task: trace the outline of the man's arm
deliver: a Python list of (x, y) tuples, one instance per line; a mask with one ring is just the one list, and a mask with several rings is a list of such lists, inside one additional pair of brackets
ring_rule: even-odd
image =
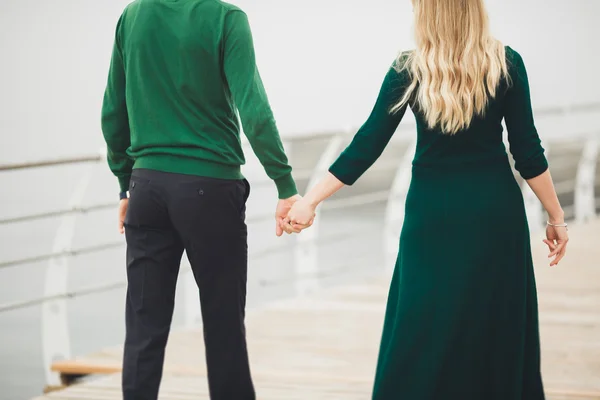
[(297, 194), (296, 186), (291, 174), (291, 168), (288, 162), (265, 90), (256, 64), (252, 34), (246, 14), (240, 10), (230, 11), (226, 17), (224, 32), (224, 70), (228, 84), (236, 106), (238, 108), (244, 131), (255, 153), (259, 159), (269, 177), (275, 182), (280, 199), (287, 199)]
[(109, 167), (113, 173), (118, 179), (121, 192), (126, 192), (128, 188), (133, 166), (133, 160), (125, 153), (130, 146), (130, 131), (125, 93), (125, 83), (126, 85), (124, 62), (120, 37), (120, 29), (123, 17), (122, 15), (117, 25), (114, 45), (112, 55), (108, 79), (103, 102), (101, 120), (102, 131), (107, 145), (107, 155)]

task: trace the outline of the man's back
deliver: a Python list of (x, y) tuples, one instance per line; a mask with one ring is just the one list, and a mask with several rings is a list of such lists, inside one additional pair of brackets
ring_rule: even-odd
[(225, 179), (241, 179), (240, 165), (244, 163), (236, 109), (239, 109), (245, 132), (269, 175), (277, 184), (281, 198), (287, 198), (296, 193), (291, 174), (262, 82), (256, 66), (251, 33), (247, 17), (238, 7), (216, 0), (136, 0), (127, 7), (118, 22), (110, 74), (103, 109), (103, 130), (109, 146), (109, 163), (112, 149), (117, 150), (111, 167), (120, 180), (122, 190), (126, 190), (131, 168), (139, 168)]

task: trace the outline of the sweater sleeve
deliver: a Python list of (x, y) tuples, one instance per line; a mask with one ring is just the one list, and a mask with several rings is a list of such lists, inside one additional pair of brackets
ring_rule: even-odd
[(540, 175), (547, 170), (548, 165), (541, 142), (535, 125), (530, 97), (530, 91), (527, 72), (522, 57), (515, 51), (509, 48), (509, 67), (511, 82), (504, 101), (504, 116), (508, 132), (508, 138), (511, 152), (515, 161), (515, 168), (524, 179), (530, 179)]
[(399, 73), (395, 68), (391, 67), (385, 77), (375, 104), (369, 117), (356, 134), (351, 142), (329, 169), (332, 174), (346, 185), (353, 185), (358, 179), (380, 156), (396, 130), (406, 111), (407, 104), (395, 113), (390, 113), (390, 108), (402, 98), (407, 86), (407, 73), (403, 71)]
[(118, 179), (121, 192), (127, 191), (132, 171), (134, 160), (127, 155), (127, 149), (131, 146), (130, 130), (126, 100), (125, 89), (126, 82), (124, 62), (120, 38), (120, 30), (123, 17), (122, 15), (117, 25), (107, 84), (104, 95), (101, 117), (101, 127), (107, 146), (107, 158), (110, 169)]
[(291, 173), (292, 169), (288, 162), (265, 90), (256, 63), (252, 33), (246, 14), (239, 10), (231, 10), (226, 17), (224, 32), (224, 50), (223, 59), (225, 76), (235, 104), (239, 112), (244, 132), (248, 139), (251, 146), (269, 177), (276, 183), (280, 200), (288, 198), (298, 193)]

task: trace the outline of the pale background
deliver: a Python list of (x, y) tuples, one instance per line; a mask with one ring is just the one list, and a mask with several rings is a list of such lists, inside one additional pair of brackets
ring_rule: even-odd
[[(412, 47), (410, 0), (240, 0), (235, 3), (247, 11), (253, 29), (259, 66), (283, 136), (358, 127), (369, 114), (384, 74), (398, 52)], [(98, 121), (116, 22), (127, 0), (0, 0), (0, 164), (95, 153), (104, 145)], [(497, 37), (523, 54), (529, 72), (535, 108), (600, 102), (600, 0), (487, 0), (492, 26)], [(39, 394), (44, 384), (44, 366), (41, 354), (40, 306), (0, 314), (0, 400), (19, 400)], [(82, 172), (79, 168), (63, 167), (49, 169), (0, 173), (0, 219), (65, 208)], [(78, 355), (121, 343), (123, 332), (123, 291), (116, 291), (72, 300), (69, 305), (72, 352)], [(0, 226), (0, 262), (51, 252), (58, 221), (48, 220)], [(69, 290), (124, 279), (122, 248), (101, 255), (75, 257), (69, 270)], [(42, 296), (47, 261), (0, 269), (0, 304)], [(115, 233), (114, 210), (79, 216), (74, 248), (121, 238)], [(119, 189), (104, 164), (94, 170), (94, 180), (86, 193), (85, 204), (112, 201)], [(563, 129), (550, 120), (540, 124), (540, 135), (564, 136), (598, 126), (598, 112)], [(255, 214), (260, 207), (270, 210), (275, 203), (274, 188), (252, 191), (249, 212)], [(270, 223), (251, 227), (251, 250), (275, 240)], [(249, 287), (250, 300), (260, 297), (266, 289), (253, 281)], [(278, 296), (286, 295), (290, 288), (281, 287)], [(182, 321), (179, 308), (174, 321)]]
[[(358, 125), (366, 117), (385, 73), (398, 51), (412, 48), (412, 7), (409, 0), (239, 0), (235, 3), (247, 11), (254, 32), (259, 66), (283, 135)], [(2, 0), (0, 4), (1, 71), (0, 76), (0, 158), (3, 162), (37, 158), (47, 155), (73, 154), (94, 151), (103, 144), (98, 124), (99, 114), (116, 21), (128, 0), (56, 0), (52, 1)], [(512, 46), (523, 55), (530, 74), (533, 98), (536, 106), (565, 104), (600, 100), (600, 44), (600, 0), (487, 0), (494, 33), (505, 43)]]

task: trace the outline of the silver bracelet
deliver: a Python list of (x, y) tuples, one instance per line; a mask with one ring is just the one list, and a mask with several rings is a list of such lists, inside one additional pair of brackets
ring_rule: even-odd
[(548, 221), (547, 220), (547, 224), (548, 226), (557, 227), (562, 227), (567, 228), (568, 231), (568, 227), (567, 223), (557, 224), (553, 224)]

